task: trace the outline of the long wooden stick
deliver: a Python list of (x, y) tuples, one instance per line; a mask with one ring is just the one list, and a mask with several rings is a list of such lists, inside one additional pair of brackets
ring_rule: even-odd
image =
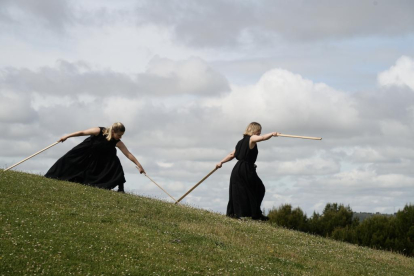
[(61, 142), (59, 141), (57, 142), (56, 142), (41, 150), (28, 157), (21, 161), (15, 164), (4, 170), (5, 171), (9, 170), (18, 165), (39, 154), (44, 151), (54, 146), (59, 143)]
[(282, 134), (278, 134), (278, 136), (283, 137), (295, 138), (308, 139), (317, 140), (321, 140), (323, 139), (319, 137), (315, 137), (299, 136), (294, 135)]
[(199, 185), (205, 180), (218, 169), (217, 167), (213, 170), (206, 176), (193, 187), (186, 193), (177, 201), (174, 203), (176, 204), (178, 203), (191, 192)]
[(169, 196), (175, 201), (173, 202), (177, 201), (167, 192), (159, 185), (146, 174), (144, 172), (144, 175), (148, 178), (156, 185)]

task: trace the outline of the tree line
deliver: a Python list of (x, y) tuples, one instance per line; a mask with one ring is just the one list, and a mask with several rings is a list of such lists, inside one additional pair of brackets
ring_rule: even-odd
[(360, 222), (358, 218), (354, 218), (352, 209), (348, 206), (342, 204), (332, 203), (328, 203), (325, 207), (322, 214), (314, 212), (312, 216), (308, 218), (299, 207), (295, 208), (288, 204), (282, 205), (278, 208), (274, 208), (269, 211), (268, 215), (271, 222), (283, 227), (322, 236), (331, 238), (337, 240), (368, 247), (398, 252), (408, 256), (414, 256), (414, 205), (406, 205), (403, 210), (399, 210), (394, 216), (375, 215)]

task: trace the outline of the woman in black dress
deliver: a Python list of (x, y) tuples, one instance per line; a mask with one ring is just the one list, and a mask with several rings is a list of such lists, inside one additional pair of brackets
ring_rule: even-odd
[(238, 161), (234, 167), (231, 174), (230, 183), (229, 200), (226, 215), (234, 218), (251, 217), (255, 220), (268, 220), (268, 217), (264, 216), (260, 208), (262, 202), (265, 194), (265, 188), (261, 180), (257, 175), (255, 162), (258, 154), (257, 143), (263, 141), (267, 140), (274, 136), (278, 136), (278, 132), (274, 132), (263, 135), (261, 135), (261, 124), (252, 121), (247, 127), (242, 140), (237, 143), (235, 150), (228, 155), (216, 165), (217, 168), (221, 168), (223, 163), (225, 163), (231, 160), (235, 157)]
[(125, 126), (121, 123), (114, 123), (111, 127), (107, 128), (101, 127), (96, 127), (85, 130), (72, 133), (61, 137), (57, 142), (62, 142), (71, 137), (91, 135), (87, 139), (72, 149), (62, 157), (50, 168), (45, 177), (74, 182), (105, 189), (112, 189), (118, 186), (118, 192), (124, 192), (124, 183), (126, 182), (122, 166), (119, 159), (116, 154), (116, 146), (129, 159), (138, 167), (141, 174), (146, 172), (136, 158), (128, 150), (124, 143), (120, 140), (125, 132)]

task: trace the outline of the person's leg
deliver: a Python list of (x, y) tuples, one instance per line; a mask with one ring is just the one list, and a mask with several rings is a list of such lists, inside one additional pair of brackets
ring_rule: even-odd
[(124, 183), (120, 184), (118, 186), (118, 192), (125, 193), (124, 190)]
[(255, 178), (254, 183), (255, 181), (255, 196), (257, 204), (256, 208), (255, 206), (254, 214), (252, 217), (253, 221), (254, 220), (268, 221), (269, 219), (268, 217), (263, 215), (261, 210), (260, 207), (265, 195), (265, 187), (263, 183), (260, 178), (256, 175)]

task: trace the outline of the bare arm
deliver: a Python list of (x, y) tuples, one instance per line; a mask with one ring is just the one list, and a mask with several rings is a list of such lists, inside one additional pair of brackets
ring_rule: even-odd
[(97, 136), (100, 132), (100, 128), (98, 127), (94, 127), (96, 128), (91, 128), (86, 130), (74, 132), (70, 134), (62, 136), (58, 141), (59, 142), (63, 142), (67, 139), (71, 137), (82, 136), (94, 135)]
[(143, 168), (139, 162), (132, 153), (131, 154), (125, 145), (122, 141), (119, 141), (116, 145), (128, 159), (130, 159), (138, 168), (141, 174), (143, 173), (146, 174), (145, 170)]
[(252, 135), (250, 138), (249, 145), (250, 149), (253, 149), (256, 144), (257, 143), (263, 141), (269, 140), (272, 137), (277, 137), (279, 133), (277, 132), (272, 132), (267, 134), (261, 135)]
[(232, 160), (233, 159), (234, 159), (235, 150), (229, 154), (218, 163), (216, 164), (216, 168), (221, 168), (223, 163), (225, 163)]

